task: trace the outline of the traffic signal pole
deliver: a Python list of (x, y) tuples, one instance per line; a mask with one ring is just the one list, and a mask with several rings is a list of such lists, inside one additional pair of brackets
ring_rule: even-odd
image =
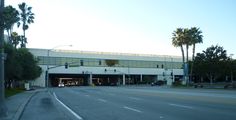
[(3, 16), (4, 2), (4, 0), (0, 0), (0, 118), (8, 116), (7, 115), (7, 108), (5, 104), (5, 91), (4, 80), (5, 82), (4, 75), (4, 62), (5, 58), (4, 47), (4, 34), (3, 19), (2, 20)]

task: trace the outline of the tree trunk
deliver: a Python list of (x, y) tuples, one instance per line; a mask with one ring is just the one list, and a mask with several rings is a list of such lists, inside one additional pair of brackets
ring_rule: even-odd
[(192, 60), (190, 74), (190, 81), (192, 81), (193, 75), (193, 69), (194, 65), (193, 62), (194, 64), (194, 60), (195, 54), (194, 56), (195, 52), (195, 44), (193, 44), (193, 49)]
[(181, 44), (180, 48), (181, 47), (182, 56), (182, 60), (183, 64), (185, 63), (185, 59), (183, 46)]
[(7, 31), (8, 37), (8, 42), (11, 43), (10, 32), (9, 28)]
[(194, 61), (195, 57), (195, 44), (193, 44), (193, 49), (192, 53), (193, 51), (192, 57), (192, 61)]
[(189, 68), (188, 61), (189, 63), (188, 54), (189, 45), (187, 43), (186, 45), (186, 62), (187, 66), (186, 70), (187, 68), (185, 75), (186, 73), (186, 80), (188, 86), (190, 82), (189, 79)]
[(188, 63), (188, 53), (189, 45), (187, 43), (186, 48), (186, 63)]
[(213, 83), (213, 75), (210, 75), (210, 85), (214, 84)]

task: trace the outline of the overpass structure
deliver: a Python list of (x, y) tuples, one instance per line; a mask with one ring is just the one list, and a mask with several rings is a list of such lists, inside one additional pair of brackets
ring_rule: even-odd
[[(28, 50), (35, 56), (38, 61), (39, 66), (42, 68), (43, 72), (40, 77), (35, 80), (32, 84), (36, 86), (42, 86), (40, 87), (51, 86), (57, 86), (61, 81), (66, 85), (73, 85), (77, 86), (86, 85), (121, 85), (144, 84), (149, 84), (156, 81), (164, 81), (167, 85), (171, 85), (174, 81), (181, 80), (183, 77), (182, 60), (180, 56), (155, 55), (143, 54), (131, 54), (121, 53), (99, 52), (84, 51), (70, 50), (66, 50), (34, 49), (32, 48)], [(64, 67), (67, 63), (68, 68)]]

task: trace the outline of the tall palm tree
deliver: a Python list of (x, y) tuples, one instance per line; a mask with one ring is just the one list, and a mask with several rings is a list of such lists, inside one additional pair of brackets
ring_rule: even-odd
[(193, 46), (193, 48), (192, 53), (193, 51), (192, 56), (192, 62), (194, 60), (195, 54), (195, 50), (196, 44), (204, 42), (203, 41), (202, 37), (203, 39), (202, 31), (199, 29), (201, 28), (193, 27), (190, 29), (191, 37), (191, 42)]
[[(26, 39), (25, 32), (29, 27), (29, 24), (34, 23), (34, 13), (31, 12), (32, 8), (33, 7), (28, 7), (24, 1), (23, 3), (22, 3), (18, 5), (20, 10), (21, 10), (20, 15), (20, 19), (22, 23), (22, 28), (23, 32), (24, 40), (21, 41), (21, 45), (23, 45), (20, 47), (25, 47), (25, 43), (27, 43)], [(19, 21), (18, 23), (18, 27), (19, 27), (21, 23)]]
[(175, 31), (171, 34), (173, 35), (172, 38), (172, 45), (175, 47), (180, 47), (181, 49), (182, 57), (183, 65), (185, 62), (185, 58), (183, 46), (184, 44), (184, 31), (183, 33), (184, 29), (182, 28), (177, 28), (176, 31)]
[(190, 80), (192, 80), (193, 72), (194, 64), (193, 63), (195, 59), (195, 50), (196, 44), (204, 42), (203, 41), (203, 35), (201, 35), (202, 31), (199, 29), (201, 28), (193, 27), (190, 29), (191, 41), (192, 46), (193, 44), (193, 48), (192, 53), (193, 51), (192, 56), (192, 61), (190, 75)]
[(4, 29), (5, 29), (7, 30), (9, 42), (12, 43), (11, 37), (12, 31), (12, 29), (15, 23), (16, 23), (20, 20), (19, 16), (19, 12), (14, 8), (10, 5), (8, 7), (7, 5), (4, 9), (3, 13), (4, 25)]
[(188, 28), (184, 28), (183, 33), (183, 38), (184, 44), (186, 47), (186, 62), (190, 61), (189, 60), (189, 55), (188, 50), (189, 52), (189, 46), (191, 46), (191, 33), (189, 29)]

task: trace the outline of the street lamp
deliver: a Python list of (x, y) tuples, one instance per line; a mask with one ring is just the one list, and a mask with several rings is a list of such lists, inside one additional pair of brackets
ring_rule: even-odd
[(171, 57), (171, 61), (172, 73), (171, 71), (172, 83), (170, 84), (173, 84), (174, 80), (174, 73), (172, 72), (174, 72), (173, 68), (174, 70), (173, 65), (173, 57)]
[[(231, 82), (233, 83), (233, 71), (232, 71), (232, 66), (231, 66)], [(233, 61), (233, 58), (232, 58), (234, 54), (230, 54), (230, 60), (232, 62)], [(231, 65), (233, 65), (231, 64)]]
[(49, 83), (49, 73), (48, 75), (49, 72), (49, 68), (50, 70), (49, 65), (49, 59), (50, 53), (49, 55), (50, 51), (52, 51), (56, 49), (56, 48), (63, 47), (67, 46), (72, 47), (72, 45), (60, 45), (56, 46), (52, 48), (47, 50), (47, 60), (48, 58), (47, 64), (46, 77), (46, 86), (48, 89)]

